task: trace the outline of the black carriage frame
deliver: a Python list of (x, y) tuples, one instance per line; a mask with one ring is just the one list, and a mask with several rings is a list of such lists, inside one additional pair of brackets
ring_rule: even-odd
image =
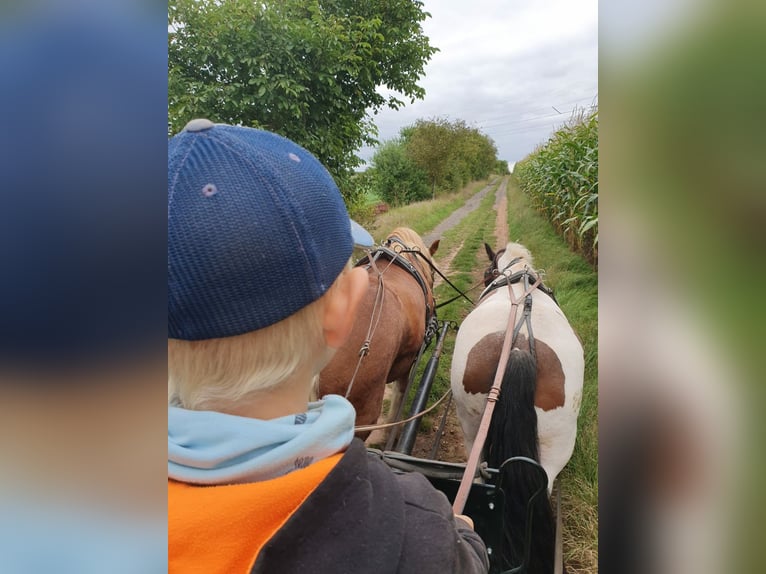
[[(530, 558), (532, 523), (532, 510), (535, 500), (540, 496), (547, 496), (547, 475), (539, 463), (527, 457), (514, 457), (506, 460), (499, 469), (484, 467), (478, 469), (464, 508), (464, 513), (473, 519), (474, 529), (486, 545), (490, 563), (490, 574), (524, 574), (527, 570)], [(503, 485), (504, 467), (513, 464), (523, 464), (530, 465), (538, 470), (539, 487), (527, 501), (527, 516), (525, 533), (523, 562), (505, 570), (502, 560), (502, 551), (504, 527), (504, 508), (507, 492), (513, 485)], [(420, 458), (396, 452), (378, 450), (370, 448), (367, 454), (381, 459), (396, 473), (418, 472), (424, 475), (434, 487), (443, 492), (452, 504), (466, 468), (465, 464), (444, 462)]]

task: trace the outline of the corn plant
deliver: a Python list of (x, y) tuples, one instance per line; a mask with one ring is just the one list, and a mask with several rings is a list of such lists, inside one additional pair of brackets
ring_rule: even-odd
[(521, 189), (529, 195), (535, 208), (547, 218), (575, 251), (579, 252), (596, 265), (598, 257), (598, 112), (595, 108), (589, 111), (579, 110), (565, 126), (560, 129), (543, 145), (539, 146), (528, 156), (515, 166), (514, 173)]

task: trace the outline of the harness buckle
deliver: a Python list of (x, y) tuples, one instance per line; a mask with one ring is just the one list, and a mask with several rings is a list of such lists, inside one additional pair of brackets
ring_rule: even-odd
[(528, 315), (529, 314), (531, 313), (532, 304), (532, 302), (533, 304), (531, 292), (525, 296), (524, 307), (524, 313)]

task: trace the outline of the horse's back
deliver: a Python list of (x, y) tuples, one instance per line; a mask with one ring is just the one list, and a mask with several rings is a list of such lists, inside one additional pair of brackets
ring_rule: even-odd
[[(537, 372), (535, 396), (541, 462), (552, 480), (571, 457), (575, 438), (583, 383), (584, 361), (582, 345), (563, 313), (553, 300), (541, 291), (534, 291), (531, 321), (535, 348)], [(490, 295), (463, 320), (456, 338), (451, 371), (451, 384), (468, 449), (472, 446), (485, 405), (487, 394), (494, 380), (508, 323), (511, 306), (506, 292), (500, 291)], [(514, 346), (524, 350), (530, 350), (528, 329), (523, 325)], [(517, 311), (516, 323), (522, 318), (523, 308), (522, 304)]]
[[(344, 345), (338, 349), (328, 365), (321, 371), (318, 389), (319, 398), (331, 393), (345, 396), (353, 377), (353, 385), (348, 397), (357, 412), (357, 424), (372, 424), (376, 422), (381, 410), (385, 384), (398, 379), (407, 372), (423, 339), (417, 340), (417, 332), (409, 325), (407, 301), (408, 297), (402, 295), (403, 290), (411, 290), (411, 285), (399, 286), (399, 268), (392, 268), (386, 272), (384, 284), (380, 293), (376, 274), (370, 273), (369, 289), (359, 306), (352, 331)], [(424, 333), (424, 318), (414, 327)], [(360, 354), (364, 348), (367, 352), (360, 362)]]
[[(491, 294), (487, 300), (473, 310), (463, 321), (457, 334), (453, 355), (451, 375), (454, 383), (462, 379), (467, 367), (478, 362), (487, 362), (488, 357), (499, 357), (499, 351), (507, 329), (510, 311), (510, 305), (504, 293)], [(561, 310), (550, 297), (537, 290), (533, 295), (534, 299), (531, 318), (532, 332), (536, 346), (542, 345), (549, 350), (546, 355), (559, 359), (565, 378), (570, 379), (575, 388), (582, 385), (582, 373), (584, 369), (583, 349), (579, 339)], [(526, 325), (523, 325), (515, 346), (521, 348), (528, 343), (529, 335)], [(516, 323), (522, 318), (522, 305), (516, 314)], [(473, 384), (468, 392), (478, 392), (479, 386)], [(488, 385), (483, 392), (488, 392)]]

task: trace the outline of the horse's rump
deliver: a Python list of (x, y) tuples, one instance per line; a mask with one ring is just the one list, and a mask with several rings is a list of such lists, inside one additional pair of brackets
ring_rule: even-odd
[[(577, 420), (582, 390), (584, 362), (581, 344), (554, 299), (540, 289), (533, 289), (529, 295), (529, 320), (525, 320), (525, 289), (536, 282), (540, 274), (532, 269), (531, 256), (524, 246), (510, 243), (496, 254), (487, 245), (487, 255), (493, 263), (485, 273), (485, 283), (499, 286), (496, 290), (489, 290), (462, 323), (456, 339), (451, 372), (451, 383), (467, 450), (472, 448), (490, 389), (495, 377), (514, 299), (519, 302), (512, 329), (518, 328), (484, 447), (487, 464), (499, 469), (508, 458), (522, 456), (538, 461), (545, 471), (548, 489), (534, 502), (533, 539), (528, 573), (552, 573), (555, 529), (548, 494), (555, 478), (571, 456), (577, 431)], [(507, 566), (519, 566), (522, 556), (527, 501), (545, 481), (541, 482), (539, 470), (530, 465), (516, 463), (504, 466), (502, 480), (506, 491), (506, 542), (503, 551)]]

